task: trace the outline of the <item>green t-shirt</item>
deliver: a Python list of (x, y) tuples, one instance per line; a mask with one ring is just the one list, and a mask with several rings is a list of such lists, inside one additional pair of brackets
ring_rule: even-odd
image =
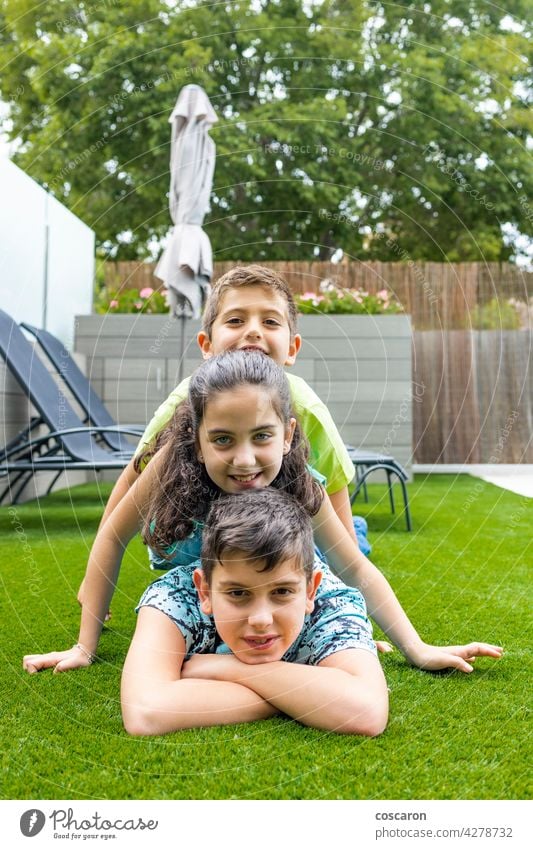
[[(291, 394), (293, 409), (299, 421), (300, 425), (310, 444), (310, 463), (327, 481), (327, 494), (333, 494), (346, 486), (354, 477), (354, 468), (338, 431), (327, 408), (312, 389), (303, 379), (287, 373)], [(177, 406), (187, 397), (190, 378), (185, 378), (156, 411), (141, 439), (136, 453), (151, 444), (157, 435), (170, 420)]]

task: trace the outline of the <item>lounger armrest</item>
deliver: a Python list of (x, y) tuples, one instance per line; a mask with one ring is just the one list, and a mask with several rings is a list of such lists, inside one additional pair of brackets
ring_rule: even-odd
[(59, 439), (66, 435), (78, 433), (95, 433), (106, 432), (112, 430), (127, 435), (138, 436), (139, 432), (118, 427), (96, 427), (88, 426), (84, 427), (69, 428), (62, 430), (48, 432), (42, 436), (17, 445), (2, 454), (1, 461), (3, 462), (19, 453), (27, 452), (38, 448), (47, 443), (52, 439)]

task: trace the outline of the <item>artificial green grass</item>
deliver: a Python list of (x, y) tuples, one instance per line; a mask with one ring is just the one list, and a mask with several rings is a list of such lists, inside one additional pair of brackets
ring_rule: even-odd
[(194, 799), (414, 799), (528, 798), (527, 695), (532, 673), (527, 663), (528, 627), (526, 596), (527, 562), (531, 560), (531, 525), (533, 502), (467, 476), (418, 476), (409, 488), (414, 524), (414, 533), (406, 534), (402, 517), (392, 520), (383, 486), (369, 486), (370, 503), (358, 502), (356, 511), (368, 519), (375, 563), (384, 571), (423, 638), (443, 645), (477, 639), (504, 645), (503, 660), (480, 659), (472, 676), (450, 673), (432, 675), (410, 668), (399, 653), (381, 657), (391, 693), (389, 729), (377, 740), (339, 736), (309, 729), (281, 717), (254, 724), (186, 731), (160, 738), (129, 738), (122, 729), (119, 698), (120, 671), (135, 624), (134, 605), (153, 576), (139, 538), (128, 547), (113, 604), (113, 618), (105, 630), (99, 647), (100, 661), (91, 668), (54, 677), (50, 672), (29, 676), (20, 668), (23, 654), (67, 648), (77, 640), (79, 617), (76, 592), (84, 572), (87, 556), (110, 487), (84, 486), (55, 494), (39, 502), (0, 510), (2, 570), (2, 706), (3, 798)]

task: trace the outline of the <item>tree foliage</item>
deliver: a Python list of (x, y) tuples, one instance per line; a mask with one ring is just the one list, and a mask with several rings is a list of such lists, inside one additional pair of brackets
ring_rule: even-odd
[(531, 159), (532, 118), (528, 34), (526, 23), (527, 0), (509, 0), (505, 9), (481, 0), (432, 0), (426, 3), (383, 4), (369, 0), (246, 0), (232, 3), (159, 0), (95, 0), (34, 3), (29, 0), (0, 0), (0, 37), (1, 97), (10, 104), (9, 134), (22, 142), (14, 160), (96, 230), (99, 246), (119, 258), (147, 257), (170, 228), (167, 203), (170, 130), (168, 117), (181, 86), (194, 81), (205, 88), (220, 119), (210, 132), (218, 148), (211, 208), (205, 223), (218, 259), (328, 259), (337, 248), (359, 259), (504, 260), (512, 250), (504, 244), (502, 225), (509, 221), (527, 235), (533, 231), (533, 216), (525, 198)]

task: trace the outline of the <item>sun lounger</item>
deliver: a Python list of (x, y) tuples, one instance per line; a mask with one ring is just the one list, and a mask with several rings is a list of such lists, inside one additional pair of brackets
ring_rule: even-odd
[[(86, 415), (83, 423), (102, 428), (117, 428), (117, 424), (92, 386), (88, 378), (84, 375), (66, 349), (62, 342), (46, 330), (38, 329), (27, 323), (20, 323), (22, 327), (33, 335)], [(116, 430), (102, 432), (102, 439), (113, 451), (131, 451), (131, 444), (125, 440), (123, 434)], [(137, 425), (121, 425), (121, 431), (126, 426), (129, 432), (137, 432), (140, 438), (145, 428)]]
[[(34, 348), (25, 337), (16, 322), (4, 311), (0, 310), (0, 353), (37, 413), (14, 439), (0, 451), (0, 476), (7, 480), (7, 486), (0, 494), (0, 504), (9, 491), (14, 504), (33, 475), (41, 471), (57, 471), (47, 491), (50, 492), (58, 477), (67, 470), (89, 470), (96, 471), (125, 468), (135, 451), (132, 445), (122, 451), (110, 450), (101, 439), (104, 433), (114, 432), (123, 436), (127, 434), (138, 436), (138, 429), (121, 428), (116, 426), (102, 427), (84, 425), (35, 352)], [(33, 435), (43, 425), (48, 431), (43, 435)]]

